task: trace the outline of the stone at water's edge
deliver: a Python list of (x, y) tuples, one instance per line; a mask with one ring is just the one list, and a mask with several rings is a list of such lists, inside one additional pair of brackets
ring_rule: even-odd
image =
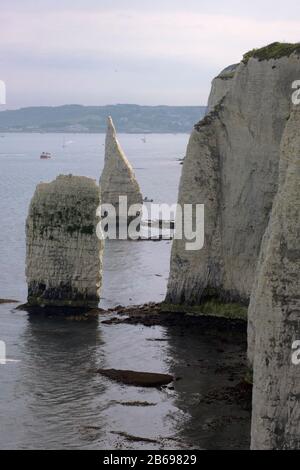
[(300, 340), (300, 201), (299, 193), (300, 185), (300, 107), (294, 107), (283, 137), (280, 169), (279, 190), (275, 200), (269, 224), (263, 242), (256, 279), (249, 310), (248, 354), (250, 361), (254, 363), (253, 413), (252, 420), (252, 449), (289, 449), (293, 450), (300, 449), (300, 366), (292, 363), (292, 345), (295, 340)]
[(111, 204), (116, 210), (116, 215), (122, 218), (127, 217), (127, 214), (119, 213), (119, 196), (126, 196), (128, 208), (135, 204), (140, 205), (140, 212), (142, 209), (143, 199), (141, 191), (132, 167), (125, 155), (116, 137), (116, 132), (111, 116), (108, 119), (108, 124), (105, 147), (105, 157), (104, 168), (100, 179), (101, 197), (102, 204)]
[(103, 246), (96, 234), (96, 227), (99, 220), (96, 214), (100, 201), (99, 188), (95, 181), (89, 178), (69, 175), (57, 177), (53, 182), (39, 184), (32, 199), (26, 224), (26, 274), (28, 286), (28, 304), (33, 306), (80, 307), (97, 307), (99, 300), (99, 290), (101, 286), (102, 252)]
[(110, 379), (124, 384), (129, 385), (145, 387), (159, 387), (167, 385), (173, 381), (174, 377), (168, 374), (153, 373), (145, 372), (139, 372), (127, 370), (105, 369), (100, 369), (96, 372)]
[(223, 78), (214, 83), (215, 88), (210, 99), (210, 106), (215, 105), (211, 112), (195, 127), (189, 142), (181, 179), (179, 193), (179, 204), (205, 204), (205, 243), (203, 250), (193, 251), (186, 251), (185, 246), (187, 240), (174, 240), (172, 248), (171, 265), (167, 296), (167, 303), (200, 304), (205, 298), (218, 297), (226, 301), (248, 303), (252, 288), (262, 239), (268, 223), (273, 201), (278, 189), (278, 174), (281, 139), (292, 107), (292, 83), (300, 77), (300, 58), (296, 52), (287, 57), (262, 60), (254, 57), (250, 58), (247, 63), (243, 62), (229, 74), (225, 89)]

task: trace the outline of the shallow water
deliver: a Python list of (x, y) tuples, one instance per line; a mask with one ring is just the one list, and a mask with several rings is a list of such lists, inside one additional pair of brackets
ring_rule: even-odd
[[(244, 363), (245, 332), (207, 332), (196, 328), (120, 325), (105, 325), (101, 323), (106, 317), (89, 322), (74, 322), (61, 319), (31, 317), (14, 309), (14, 305), (0, 305), (0, 340), (6, 341), (8, 358), (14, 361), (0, 366), (0, 449), (71, 449), (140, 448), (155, 449), (248, 447), (249, 413), (237, 405), (217, 403), (209, 407), (200, 403), (202, 397), (217, 385), (223, 387), (237, 384), (238, 380), (232, 370), (240, 370)], [(27, 298), (24, 271), (25, 244), (24, 227), (28, 205), (37, 183), (50, 180), (60, 173), (84, 175), (98, 179), (103, 165), (104, 135), (67, 135), (64, 140), (73, 142), (62, 148), (64, 136), (57, 134), (10, 134), (0, 139), (0, 212), (2, 220), (0, 235), (0, 298), (15, 298), (23, 302)], [(114, 242), (106, 244), (101, 307), (107, 307), (163, 300), (165, 294), (171, 245), (169, 241), (155, 242)], [(158, 202), (176, 203), (181, 167), (177, 159), (184, 156), (188, 135), (149, 135), (145, 145), (139, 135), (121, 135), (120, 140), (134, 166), (144, 194)], [(101, 367), (170, 373), (181, 379), (172, 387), (162, 390), (153, 390), (120, 385), (96, 374), (94, 370)], [(49, 151), (56, 157), (48, 161), (39, 161), (41, 151)], [(128, 435), (149, 439), (154, 442), (133, 441)], [(221, 370), (224, 361), (230, 365), (228, 372)], [(148, 406), (139, 406), (133, 402), (148, 402)]]

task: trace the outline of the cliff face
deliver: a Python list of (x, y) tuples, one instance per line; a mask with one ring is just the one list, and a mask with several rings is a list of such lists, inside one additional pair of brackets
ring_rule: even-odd
[(300, 417), (300, 366), (292, 363), (292, 347), (294, 340), (300, 340), (300, 209), (299, 189), (300, 185), (300, 106), (293, 110), (284, 134), (281, 149), (279, 188), (274, 204), (269, 224), (264, 238), (249, 310), (249, 356), (251, 363), (254, 359), (254, 378), (252, 432), (252, 449), (300, 449), (299, 421)]
[(239, 64), (234, 64), (224, 69), (212, 82), (211, 92), (209, 97), (208, 104), (208, 112), (210, 112), (214, 109), (216, 105), (220, 103), (223, 98), (224, 98), (231, 88), (234, 76)]
[(124, 214), (119, 214), (119, 196), (126, 196), (128, 206), (135, 204), (140, 204), (142, 207), (143, 199), (138, 183), (136, 179), (131, 165), (125, 155), (117, 139), (115, 130), (112, 119), (109, 118), (106, 138), (105, 151), (105, 162), (103, 171), (100, 179), (101, 197), (102, 204), (110, 204), (114, 206), (119, 216), (124, 216)]
[(26, 243), (27, 247), (26, 272), (28, 287), (28, 303), (32, 305), (46, 305), (80, 307), (97, 307), (99, 300), (99, 291), (101, 283), (101, 270), (102, 242), (97, 238), (96, 227), (98, 220), (95, 214), (100, 202), (99, 189), (95, 181), (84, 177), (71, 176), (59, 176), (51, 183), (38, 185), (30, 205), (26, 226)]
[[(289, 55), (276, 58), (259, 58), (250, 55), (236, 68), (224, 97), (194, 129), (189, 142), (180, 184), (179, 204), (205, 204), (205, 247), (199, 251), (185, 251), (186, 240), (174, 240), (171, 259), (171, 266), (167, 297), (167, 302), (195, 304), (200, 303), (206, 296), (216, 296), (227, 300), (248, 302), (254, 279), (262, 238), (267, 226), (273, 201), (278, 188), (278, 173), (281, 138), (291, 110), (291, 86), (293, 81), (298, 79), (300, 71), (300, 60), (298, 53), (294, 52)], [(220, 92), (213, 91), (210, 101), (211, 108), (224, 94), (223, 84)]]

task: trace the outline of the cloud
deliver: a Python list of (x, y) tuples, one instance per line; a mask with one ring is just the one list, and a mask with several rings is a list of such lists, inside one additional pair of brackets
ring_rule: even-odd
[[(102, 11), (82, 11), (65, 10), (58, 13), (52, 11), (38, 14), (24, 12), (20, 16), (8, 11), (0, 14), (2, 27), (0, 48), (15, 48), (16, 51), (23, 50), (29, 55), (33, 54), (69, 54), (74, 57), (78, 54), (116, 57), (123, 54), (131, 58), (153, 57), (176, 58), (187, 61), (196, 60), (204, 60), (215, 64), (220, 62), (220, 58), (238, 60), (246, 47), (265, 44), (269, 41), (277, 39), (295, 41), (299, 38), (300, 21), (260, 21), (258, 24), (255, 20), (222, 15), (211, 15), (188, 13), (184, 11), (178, 12), (144, 14), (139, 12), (126, 10)], [(285, 36), (278, 39), (278, 31)]]
[[(123, 2), (115, 1), (113, 9), (107, 1), (88, 1), (84, 9), (83, 3), (63, 1), (54, 10), (55, 0), (43, 2), (44, 7), (32, 10), (29, 1), (26, 10), (15, 0), (14, 5), (20, 5), (18, 10), (6, 7), (0, 11), (1, 31), (0, 54), (1, 78), (6, 80), (13, 96), (22, 96), (22, 89), (26, 80), (26, 101), (31, 97), (34, 103), (43, 96), (53, 100), (56, 91), (57, 100), (73, 98), (72, 102), (89, 102), (94, 98), (106, 103), (108, 98), (115, 97), (114, 102), (132, 101), (163, 103), (170, 100), (173, 92), (173, 103), (202, 104), (206, 101), (212, 76), (228, 64), (238, 62), (247, 50), (278, 40), (297, 42), (299, 38), (300, 23), (291, 12), (291, 19), (276, 17), (272, 18), (261, 15), (259, 21), (239, 7), (240, 15), (232, 11), (225, 13), (223, 8), (216, 12), (216, 6), (224, 2), (211, 2), (215, 7), (206, 8), (207, 2), (198, 2), (198, 6), (191, 0), (187, 0), (187, 6), (194, 4), (195, 8), (182, 9), (182, 3), (174, 0), (172, 9), (151, 10), (147, 11), (132, 0), (127, 2), (132, 8), (122, 8)], [(258, 1), (254, 0), (252, 4), (253, 10)], [(85, 87), (80, 86), (83, 82), (89, 85)], [(165, 7), (168, 2), (161, 2)], [(203, 6), (202, 12), (199, 3)], [(237, 4), (229, 1), (231, 5)]]

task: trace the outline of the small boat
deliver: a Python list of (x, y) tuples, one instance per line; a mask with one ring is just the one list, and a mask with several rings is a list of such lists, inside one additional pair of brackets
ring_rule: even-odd
[(51, 153), (46, 152), (42, 152), (41, 156), (40, 154), (40, 159), (50, 159), (51, 157)]
[(147, 142), (145, 135), (141, 140), (145, 143)]

